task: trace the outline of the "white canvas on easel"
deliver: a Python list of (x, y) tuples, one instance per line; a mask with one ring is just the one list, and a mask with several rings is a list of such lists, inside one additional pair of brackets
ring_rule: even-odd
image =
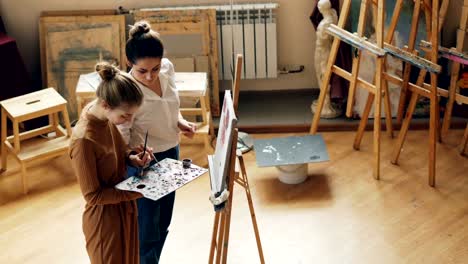
[(222, 109), (219, 126), (215, 151), (214, 155), (208, 155), (208, 161), (210, 170), (211, 188), (213, 192), (217, 193), (223, 191), (226, 187), (226, 179), (228, 172), (229, 162), (229, 155), (231, 150), (231, 146), (233, 130), (237, 124), (237, 120), (234, 109), (232, 99), (231, 93), (228, 89), (225, 93)]

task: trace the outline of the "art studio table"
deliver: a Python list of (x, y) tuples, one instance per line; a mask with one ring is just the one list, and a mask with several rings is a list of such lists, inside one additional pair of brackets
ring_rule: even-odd
[(295, 136), (264, 139), (259, 139), (254, 141), (254, 147), (256, 154), (256, 162), (259, 167), (270, 167), (274, 166), (278, 169), (279, 173), (278, 177), (281, 182), (288, 184), (299, 184), (306, 180), (307, 176), (307, 167), (308, 163), (324, 162), (329, 160), (329, 156), (326, 147), (325, 143), (321, 135), (306, 135), (304, 136)]

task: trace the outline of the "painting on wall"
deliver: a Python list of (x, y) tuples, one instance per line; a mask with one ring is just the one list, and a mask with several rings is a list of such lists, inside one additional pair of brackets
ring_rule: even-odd
[(100, 60), (105, 60), (116, 64), (122, 68), (125, 63), (124, 44), (125, 46), (125, 19), (123, 15), (72, 15), (68, 16), (41, 16), (40, 21), (40, 35), (41, 53), (42, 75), (44, 87), (54, 87), (68, 102), (68, 110), (71, 120), (77, 119), (77, 107), (75, 91), (78, 80), (81, 74), (93, 72), (95, 64)]

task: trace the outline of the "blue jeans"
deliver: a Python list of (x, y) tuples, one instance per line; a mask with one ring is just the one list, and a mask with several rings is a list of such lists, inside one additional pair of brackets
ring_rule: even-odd
[[(158, 200), (154, 201), (146, 198), (141, 198), (137, 200), (138, 214), (139, 237), (140, 251), (140, 264), (155, 264), (159, 262), (160, 257), (168, 232), (168, 228), (171, 222), (175, 197), (175, 191)], [(166, 158), (179, 159), (179, 145), (164, 152), (154, 153), (157, 160), (160, 161)], [(137, 169), (129, 166), (127, 173), (129, 176), (134, 175)]]

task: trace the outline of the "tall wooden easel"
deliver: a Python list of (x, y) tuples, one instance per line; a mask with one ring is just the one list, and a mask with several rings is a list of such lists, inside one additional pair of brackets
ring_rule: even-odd
[[(257, 222), (252, 199), (244, 160), (241, 152), (236, 149), (238, 137), (238, 130), (235, 128), (232, 141), (229, 166), (229, 175), (226, 181), (229, 193), (229, 197), (223, 209), (215, 213), (213, 232), (209, 258), (209, 263), (226, 263), (227, 261), (231, 215), (232, 207), (233, 192), (235, 183), (239, 184), (245, 190), (250, 212), (252, 222), (256, 239), (257, 247), (259, 254), (260, 262), (265, 263)], [(236, 66), (233, 81), (233, 104), (235, 112), (237, 113), (239, 94), (239, 88), (243, 56), (238, 54), (236, 57)]]
[[(459, 27), (457, 31), (456, 41), (456, 48), (448, 49), (440, 47), (439, 50), (442, 53), (448, 54), (449, 59), (453, 60), (452, 65), (451, 80), (448, 93), (448, 100), (444, 116), (443, 124), (441, 132), (442, 136), (445, 136), (448, 132), (450, 126), (453, 104), (455, 101), (464, 104), (468, 104), (468, 97), (464, 96), (457, 92), (457, 83), (458, 81), (461, 63), (460, 61), (465, 62), (468, 60), (468, 56), (462, 53), (464, 44), (468, 21), (468, 0), (464, 0), (461, 15)], [(467, 124), (461, 145), (460, 152), (462, 154), (464, 154), (468, 144), (468, 124)], [(462, 64), (467, 65), (466, 62)], [(464, 59), (462, 60), (456, 60), (458, 59)]]
[[(396, 165), (408, 130), (410, 122), (420, 95), (430, 99), (429, 143), (429, 172), (428, 183), (431, 187), (435, 186), (436, 145), (439, 134), (439, 115), (438, 96), (440, 96), (440, 90), (437, 86), (437, 75), (440, 71), (440, 67), (437, 63), (438, 55), (439, 31), (442, 27), (439, 27), (439, 0), (432, 0), (432, 6), (430, 0), (425, 0), (423, 4), (425, 12), (427, 32), (431, 47), (427, 54), (431, 61), (422, 67), (416, 84), (409, 83), (409, 80), (402, 80), (394, 76), (386, 75), (387, 80), (402, 84), (404, 88), (408, 86), (408, 90), (412, 92), (410, 101), (392, 155), (392, 163)], [(417, 23), (422, 2), (416, 1), (413, 15), (412, 32), (414, 27), (417, 29)], [(430, 74), (430, 85), (423, 82), (428, 71)], [(444, 12), (446, 4), (442, 4), (442, 16)], [(415, 40), (416, 36), (413, 32), (410, 38)], [(400, 98), (400, 105), (402, 104), (404, 99)], [(402, 93), (407, 93), (403, 89)]]
[[(326, 31), (335, 37), (325, 75), (322, 81), (322, 86), (327, 88), (332, 72), (350, 81), (350, 92), (348, 100), (348, 113), (349, 113), (357, 83), (370, 91), (354, 143), (354, 148), (358, 150), (368, 119), (369, 113), (375, 99), (374, 132), (374, 177), (379, 180), (380, 154), (380, 124), (381, 96), (388, 93), (386, 80), (403, 86), (407, 85), (414, 94), (421, 94), (431, 99), (430, 143), (430, 175), (429, 180), (431, 187), (435, 172), (435, 141), (437, 122), (438, 97), (437, 82), (437, 73), (440, 72), (440, 67), (437, 63), (437, 48), (431, 49), (431, 62), (412, 53), (383, 42), (383, 34), (384, 0), (377, 0), (376, 31), (377, 47), (362, 37), (367, 6), (374, 2), (369, 0), (362, 0), (361, 5), (357, 34), (353, 34), (343, 29), (349, 12), (351, 0), (344, 0), (343, 9), (337, 26), (331, 25)], [(334, 65), (338, 47), (339, 41), (344, 41), (359, 49), (364, 49), (377, 56), (375, 79), (375, 84), (371, 84), (358, 77), (360, 57), (360, 50), (354, 59), (351, 74)], [(410, 65), (419, 67), (424, 74), (431, 72), (431, 85), (423, 84), (425, 78), (419, 78), (417, 86), (385, 72), (384, 58), (387, 54), (398, 58)], [(429, 27), (439, 29), (438, 25), (438, 0), (433, 0), (432, 10), (437, 10), (436, 12), (432, 12), (432, 16), (426, 12), (426, 18), (428, 25), (428, 32), (431, 32), (431, 42), (438, 43), (438, 30), (431, 31)], [(398, 0), (395, 7), (395, 13), (390, 26), (386, 40), (391, 42), (402, 5), (402, 0)], [(410, 44), (414, 46), (421, 2), (416, 1), (411, 35), (414, 40)], [(410, 121), (403, 123), (398, 140), (399, 144), (403, 143), (405, 133)], [(317, 112), (320, 114), (327, 89), (323, 89), (320, 95)], [(311, 133), (316, 133), (320, 116), (316, 114), (312, 122)], [(388, 104), (386, 108), (387, 117), (391, 116)], [(387, 119), (387, 126), (391, 128), (391, 123)], [(417, 97), (413, 100), (415, 106)]]
[[(344, 78), (350, 82), (350, 87), (349, 100), (353, 100), (355, 91), (357, 84), (368, 90), (370, 96), (375, 96), (374, 133), (374, 164), (373, 175), (378, 180), (380, 176), (380, 144), (381, 122), (382, 77), (385, 56), (383, 36), (384, 6), (384, 0), (377, 0), (377, 7), (376, 34), (377, 45), (373, 44), (363, 37), (367, 9), (370, 5), (372, 1), (366, 0), (361, 1), (360, 13), (357, 30), (357, 34), (353, 34), (343, 29), (348, 17), (351, 4), (351, 0), (345, 0), (343, 4), (341, 13), (338, 21), (338, 25), (330, 25), (327, 29), (327, 33), (333, 35), (334, 39), (328, 61), (327, 68), (322, 80), (321, 86), (322, 88), (320, 94), (316, 112), (313, 118), (310, 133), (315, 134), (317, 131), (321, 113), (324, 104), (332, 72)], [(375, 83), (372, 84), (358, 77), (359, 67), (362, 50), (365, 50), (377, 57), (376, 62)], [(358, 49), (357, 56), (353, 58), (352, 71), (348, 72), (343, 69), (338, 67), (335, 63), (339, 45), (342, 40), (347, 43)], [(348, 102), (347, 113), (349, 116), (352, 102)]]

